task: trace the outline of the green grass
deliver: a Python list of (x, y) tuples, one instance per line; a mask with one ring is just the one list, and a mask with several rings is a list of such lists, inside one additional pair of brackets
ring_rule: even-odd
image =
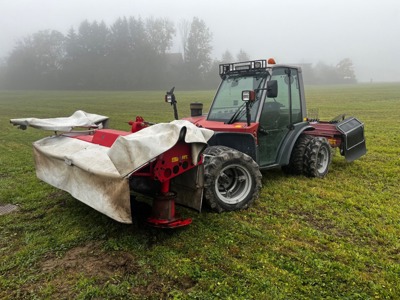
[[(177, 208), (182, 215), (193, 218), (193, 224), (180, 230), (166, 231), (145, 227), (140, 224), (126, 225), (115, 222), (62, 192), (36, 179), (32, 155), (31, 143), (45, 136), (45, 132), (30, 128), (26, 131), (18, 130), (9, 124), (9, 119), (21, 117), (49, 117), (68, 116), (78, 109), (109, 116), (112, 128), (128, 130), (127, 121), (141, 114), (147, 121), (160, 122), (170, 121), (173, 116), (172, 108), (163, 101), (164, 92), (0, 92), (0, 203), (11, 203), (20, 206), (19, 211), (0, 217), (0, 299), (7, 299), (147, 299), (396, 299), (400, 293), (400, 191), (399, 187), (400, 161), (399, 107), (400, 99), (400, 84), (372, 84), (366, 85), (307, 88), (308, 109), (318, 109), (320, 119), (329, 119), (343, 112), (356, 116), (365, 123), (368, 152), (362, 159), (349, 164), (337, 153), (333, 160), (328, 176), (323, 180), (287, 176), (279, 170), (264, 172), (261, 196), (249, 210), (220, 214), (204, 211), (200, 214), (181, 207)], [(181, 92), (176, 92), (180, 116), (189, 115), (189, 102), (202, 101), (207, 111), (214, 92)]]

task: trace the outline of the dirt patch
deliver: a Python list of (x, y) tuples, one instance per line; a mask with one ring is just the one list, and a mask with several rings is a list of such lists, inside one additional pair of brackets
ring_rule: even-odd
[(140, 273), (140, 267), (137, 263), (137, 259), (132, 254), (121, 251), (106, 251), (102, 249), (100, 242), (91, 242), (85, 245), (76, 247), (69, 250), (63, 255), (59, 257), (52, 253), (48, 255), (39, 265), (41, 273), (45, 275), (42, 280), (33, 285), (22, 287), (22, 294), (28, 297), (32, 292), (40, 294), (43, 287), (50, 286), (55, 290), (52, 293), (52, 298), (57, 299), (75, 298), (77, 292), (74, 288), (78, 279), (82, 276), (94, 280), (100, 286), (108, 282), (112, 278), (124, 277), (130, 274)]
[(168, 297), (169, 287), (173, 284), (184, 289), (189, 289), (195, 284), (191, 279), (185, 277), (174, 282), (167, 279), (158, 277), (156, 273), (150, 270), (149, 266), (144, 267), (139, 264), (137, 257), (127, 252), (121, 251), (117, 251), (103, 250), (100, 242), (91, 242), (83, 246), (79, 246), (69, 250), (61, 257), (57, 257), (53, 254), (44, 259), (40, 265), (41, 272), (45, 275), (43, 280), (33, 286), (23, 287), (24, 294), (29, 298), (31, 290), (40, 294), (41, 287), (51, 286), (54, 290), (51, 294), (51, 299), (71, 299), (75, 298), (79, 292), (77, 289), (77, 282), (82, 277), (89, 278), (95, 282), (94, 284), (100, 287), (104, 285), (116, 284), (121, 280), (126, 280), (131, 275), (139, 281), (132, 284), (128, 292), (136, 297), (146, 299), (154, 297), (157, 299), (164, 299)]
[(307, 222), (310, 226), (317, 230), (324, 232), (330, 232), (335, 229), (335, 225), (331, 220), (317, 216), (309, 212), (298, 212), (300, 218)]
[(95, 277), (101, 280), (104, 279), (108, 279), (109, 276), (118, 275), (134, 272), (138, 269), (133, 255), (132, 254), (120, 251), (115, 253), (102, 251), (99, 243), (93, 243), (82, 246), (76, 247), (66, 252), (64, 256), (60, 257), (53, 257), (46, 259), (41, 265), (42, 272), (52, 272), (60, 270), (63, 270), (68, 273), (82, 273), (90, 277)]

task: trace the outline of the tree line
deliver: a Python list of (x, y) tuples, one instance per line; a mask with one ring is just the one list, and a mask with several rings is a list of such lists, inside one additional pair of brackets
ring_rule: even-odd
[[(244, 61), (251, 59), (243, 49), (235, 57), (227, 50), (220, 59), (212, 59), (212, 33), (203, 21), (195, 16), (191, 21), (183, 20), (177, 25), (183, 53), (170, 53), (177, 27), (167, 18), (148, 18), (122, 17), (109, 26), (103, 21), (83, 21), (77, 29), (71, 28), (66, 34), (53, 30), (40, 31), (24, 38), (17, 43), (9, 56), (0, 63), (0, 87), (8, 89), (64, 89), (107, 90), (130, 90), (163, 89), (177, 85), (181, 89), (192, 89), (215, 88), (219, 82), (218, 65), (223, 62)], [(320, 64), (316, 66), (305, 65), (304, 75), (307, 83), (325, 83), (328, 79), (334, 83), (355, 82), (355, 77), (351, 60), (346, 58), (335, 67)]]

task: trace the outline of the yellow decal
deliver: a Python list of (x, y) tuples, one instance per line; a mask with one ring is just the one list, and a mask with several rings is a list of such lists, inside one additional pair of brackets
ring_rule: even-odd
[(171, 160), (172, 163), (178, 162), (179, 160), (179, 158), (177, 157), (172, 157)]
[(188, 160), (188, 155), (182, 155), (182, 160)]

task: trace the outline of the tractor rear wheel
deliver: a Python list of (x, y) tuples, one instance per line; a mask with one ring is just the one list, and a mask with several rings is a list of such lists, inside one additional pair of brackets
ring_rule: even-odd
[(234, 149), (223, 146), (211, 146), (204, 151), (204, 175), (205, 179), (204, 186), (204, 196), (205, 200), (213, 210), (218, 212), (231, 211), (248, 208), (253, 201), (258, 197), (261, 186), (261, 173), (258, 166), (250, 156)]
[(304, 156), (304, 171), (306, 176), (321, 178), (325, 177), (328, 172), (331, 161), (331, 148), (326, 138), (320, 137), (314, 137), (308, 144), (305, 151)]
[(304, 155), (307, 147), (309, 143), (312, 139), (313, 137), (309, 135), (303, 134), (298, 138), (293, 148), (290, 158), (289, 165), (283, 166), (282, 169), (285, 173), (290, 174), (297, 175), (301, 175), (303, 174), (304, 166)]

